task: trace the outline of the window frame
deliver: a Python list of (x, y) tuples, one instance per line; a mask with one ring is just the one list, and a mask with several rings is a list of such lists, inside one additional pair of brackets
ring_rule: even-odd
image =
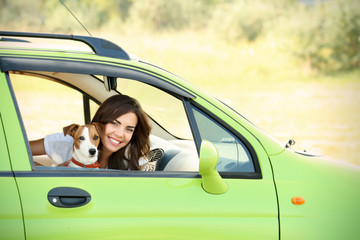
[(196, 98), (193, 94), (177, 86), (177, 83), (173, 80), (150, 70), (143, 68), (111, 61), (100, 61), (94, 62), (85, 60), (80, 62), (72, 60), (52, 59), (50, 61), (46, 58), (25, 58), (10, 56), (5, 57), (0, 57), (0, 69), (2, 72), (15, 71), (34, 71), (57, 72), (72, 73), (92, 75), (98, 75), (132, 79), (143, 82), (158, 88), (164, 91), (168, 91), (177, 95), (189, 98)]
[(242, 135), (223, 120), (213, 113), (198, 103), (192, 100), (184, 99), (184, 105), (186, 109), (188, 116), (191, 128), (193, 132), (195, 144), (199, 153), (200, 151), (201, 143), (201, 139), (199, 131), (195, 117), (193, 113), (193, 107), (195, 107), (225, 129), (235, 137), (239, 141), (243, 143), (249, 152), (254, 166), (254, 172), (219, 172), (220, 176), (224, 178), (241, 178), (258, 179), (262, 179), (262, 175), (258, 157), (255, 150), (248, 140)]

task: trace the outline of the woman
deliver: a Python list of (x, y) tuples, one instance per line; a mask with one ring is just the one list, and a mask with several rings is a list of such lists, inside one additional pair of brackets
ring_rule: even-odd
[[(99, 160), (100, 168), (119, 169), (124, 170), (128, 169), (133, 170), (140, 170), (147, 164), (146, 156), (150, 149), (150, 142), (149, 137), (151, 129), (147, 116), (137, 100), (126, 95), (114, 95), (103, 102), (93, 117), (92, 122), (98, 122), (104, 125), (104, 133), (101, 137), (101, 141), (98, 148), (100, 151)], [(48, 146), (56, 146), (53, 144), (49, 144), (50, 140), (53, 143), (59, 142), (60, 146), (72, 146), (72, 139), (60, 133), (49, 135), (42, 139), (29, 142), (33, 155), (41, 155), (46, 153), (50, 156), (49, 152), (52, 151)], [(66, 150), (64, 156), (71, 154), (71, 147), (61, 147)], [(71, 144), (64, 144), (62, 143), (71, 141)]]

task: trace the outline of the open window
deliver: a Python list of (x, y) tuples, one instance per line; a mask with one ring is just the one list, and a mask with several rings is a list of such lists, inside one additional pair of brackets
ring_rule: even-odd
[[(31, 139), (42, 138), (47, 134), (62, 130), (63, 127), (74, 123), (84, 124), (84, 109), (83, 94), (76, 90), (67, 86), (60, 84), (57, 82), (44, 80), (43, 78), (33, 76), (13, 74), (10, 74), (11, 81), (26, 130), (28, 138)], [(92, 101), (91, 106), (94, 111), (97, 107), (96, 104)]]
[[(118, 78), (116, 91), (110, 91), (106, 90), (102, 81), (103, 77), (99, 75), (76, 74), (64, 73), (36, 72), (10, 72), (10, 77), (26, 132), (29, 141), (42, 138), (51, 133), (62, 132), (62, 128), (73, 123), (81, 124), (88, 123), (93, 116), (98, 107), (100, 102), (114, 94), (125, 94), (138, 99), (151, 120), (152, 129), (151, 138), (151, 149), (156, 151), (157, 171), (198, 171), (198, 156), (190, 127), (181, 97), (176, 97), (154, 86), (134, 80)], [(33, 157), (35, 163), (47, 166), (55, 164), (47, 156), (37, 157)]]
[(161, 171), (198, 171), (199, 161), (197, 150), (194, 142), (192, 133), (188, 118), (186, 113), (182, 98), (169, 94), (168, 92), (147, 84), (129, 79), (119, 78), (117, 82), (117, 89), (120, 93), (129, 95), (137, 99), (151, 119), (152, 125), (151, 141), (152, 149), (157, 149), (162, 152), (162, 157), (157, 160), (156, 166), (156, 170)]
[[(87, 118), (91, 118), (99, 106), (85, 94), (74, 88), (61, 84), (54, 79), (50, 80), (40, 75), (10, 74), (10, 78), (14, 91), (28, 139), (33, 140), (42, 138), (49, 134), (57, 132), (62, 132), (63, 128), (73, 123), (84, 124)], [(35, 164), (50, 165), (54, 163), (46, 156), (38, 156), (34, 158)]]

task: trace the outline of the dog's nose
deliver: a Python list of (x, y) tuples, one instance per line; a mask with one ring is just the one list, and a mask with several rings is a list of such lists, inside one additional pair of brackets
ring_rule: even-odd
[(92, 156), (96, 154), (96, 149), (92, 148), (90, 149), (89, 150), (89, 154)]

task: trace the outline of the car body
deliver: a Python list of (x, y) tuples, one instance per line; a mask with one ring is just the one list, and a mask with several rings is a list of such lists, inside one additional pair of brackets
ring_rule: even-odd
[[(323, 157), (295, 151), (290, 147), (280, 143), (258, 128), (237, 112), (183, 79), (169, 72), (130, 55), (121, 48), (103, 39), (83, 36), (13, 32), (0, 32), (0, 136), (0, 239), (208, 239), (357, 239), (360, 235), (360, 209), (358, 205), (360, 194), (360, 171), (359, 167), (328, 160)], [(113, 94), (127, 94), (138, 99), (150, 118), (152, 126), (151, 141), (156, 166), (155, 171), (133, 171), (102, 169), (88, 169), (53, 166), (47, 157), (32, 156), (29, 141), (54, 132), (61, 132), (63, 125), (74, 123), (89, 123), (98, 105)], [(86, 46), (70, 48), (74, 43)]]

